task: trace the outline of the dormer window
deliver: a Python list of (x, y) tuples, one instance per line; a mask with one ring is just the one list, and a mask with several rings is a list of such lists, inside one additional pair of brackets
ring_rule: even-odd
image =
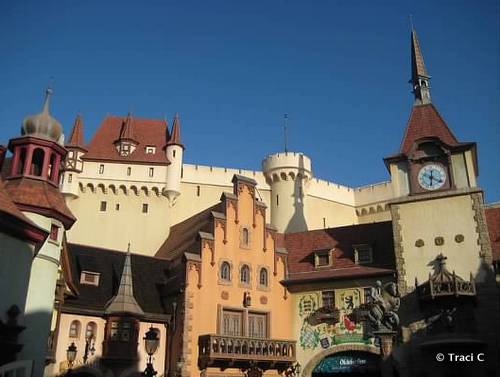
[(156, 150), (156, 147), (154, 146), (146, 146), (145, 149), (146, 154), (155, 154)]
[(372, 248), (370, 245), (364, 244), (360, 244), (362, 245), (353, 245), (354, 253), (354, 260), (356, 264), (368, 264), (373, 262)]
[(320, 250), (315, 252), (315, 267), (324, 267), (331, 266), (332, 262), (331, 253), (332, 250)]
[(80, 280), (80, 284), (98, 286), (99, 282), (100, 274), (95, 272), (86, 271), (82, 271)]

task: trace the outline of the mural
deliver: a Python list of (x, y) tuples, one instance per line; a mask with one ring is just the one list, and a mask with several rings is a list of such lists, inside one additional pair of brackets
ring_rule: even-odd
[(345, 343), (356, 343), (373, 344), (373, 338), (368, 338), (365, 334), (362, 324), (352, 321), (349, 317), (353, 310), (361, 305), (362, 289), (355, 288), (349, 289), (335, 290), (335, 307), (323, 305), (320, 292), (305, 294), (299, 297), (298, 308), (301, 324), (299, 343), (303, 350), (313, 350), (319, 348), (327, 349), (334, 345)]

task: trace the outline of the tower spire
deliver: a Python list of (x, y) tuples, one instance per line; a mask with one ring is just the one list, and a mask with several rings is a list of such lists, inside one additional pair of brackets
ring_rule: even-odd
[(82, 118), (80, 113), (78, 113), (75, 119), (75, 120), (67, 145), (71, 146), (82, 147), (83, 147), (84, 143), (83, 130), (83, 123)]
[(421, 52), (415, 28), (412, 25), (411, 36), (411, 56), (412, 74), (411, 81), (415, 98), (415, 104), (418, 105), (431, 103), (430, 88), (429, 82), (430, 78), (425, 67), (423, 56)]
[(180, 125), (179, 114), (177, 113), (176, 112), (173, 122), (170, 138), (168, 142), (167, 141), (167, 145), (178, 145), (182, 147), (183, 147), (180, 136)]
[(106, 314), (119, 313), (127, 313), (142, 316), (144, 312), (137, 302), (134, 296), (131, 266), (131, 261), (130, 244), (129, 242), (128, 246), (119, 288), (117, 293), (108, 304), (105, 310)]

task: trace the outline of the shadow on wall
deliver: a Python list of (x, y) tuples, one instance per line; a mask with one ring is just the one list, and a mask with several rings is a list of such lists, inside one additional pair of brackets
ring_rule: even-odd
[[(498, 292), (496, 288), (494, 273), (492, 267), (483, 261), (474, 275), (476, 290), (476, 300), (464, 297), (439, 297), (432, 300), (422, 301), (414, 291), (402, 297), (399, 313), (401, 321), (401, 332), (398, 337), (397, 344), (391, 357), (393, 363), (397, 365), (401, 376), (412, 375), (418, 377), (431, 375), (436, 376), (443, 376), (466, 377), (471, 376), (482, 377), (498, 375), (496, 371), (498, 362), (498, 345), (496, 340), (499, 336), (498, 322), (500, 318), (500, 312), (498, 302)], [(449, 362), (449, 354), (476, 355), (484, 353), (484, 361), (475, 360), (471, 362)], [(436, 268), (436, 261), (430, 261), (428, 267)], [(438, 354), (444, 354), (444, 361), (438, 361)], [(462, 276), (463, 280), (468, 280), (469, 276)]]
[[(304, 211), (304, 194), (303, 189), (304, 177), (300, 172), (293, 181), (294, 183), (294, 188), (292, 196), (293, 200), (294, 212), (286, 228), (285, 233), (298, 232), (303, 231), (307, 231), (308, 229)], [(304, 156), (300, 154), (299, 159), (299, 172), (303, 171), (304, 167)]]

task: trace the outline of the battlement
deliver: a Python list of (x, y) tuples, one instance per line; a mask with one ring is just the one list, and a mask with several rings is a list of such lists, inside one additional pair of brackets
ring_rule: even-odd
[(273, 181), (290, 179), (294, 180), (297, 175), (300, 174), (308, 179), (312, 179), (312, 166), (310, 158), (302, 153), (296, 152), (283, 152), (269, 155), (263, 160), (262, 165), (263, 171), (267, 179), (272, 179)]

